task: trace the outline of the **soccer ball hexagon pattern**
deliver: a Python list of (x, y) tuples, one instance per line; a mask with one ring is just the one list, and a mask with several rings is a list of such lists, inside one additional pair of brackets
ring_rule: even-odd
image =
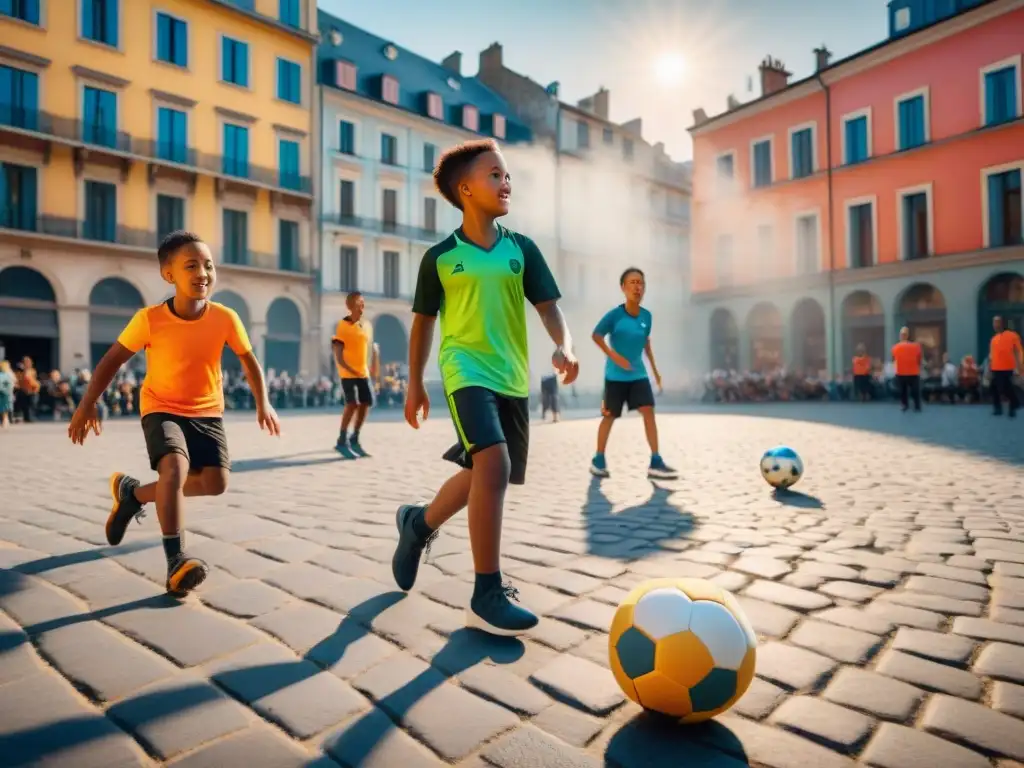
[(685, 723), (704, 721), (725, 712), (745, 693), (753, 678), (756, 659), (756, 635), (735, 598), (728, 592), (706, 580), (686, 578), (650, 580), (634, 589), (620, 604), (613, 619), (609, 639), (610, 665), (615, 678), (626, 695), (644, 708), (679, 718)]
[(761, 474), (768, 483), (775, 488), (786, 489), (797, 483), (803, 475), (804, 469), (802, 461), (798, 454), (791, 448), (783, 446), (778, 446), (765, 452), (760, 463)]

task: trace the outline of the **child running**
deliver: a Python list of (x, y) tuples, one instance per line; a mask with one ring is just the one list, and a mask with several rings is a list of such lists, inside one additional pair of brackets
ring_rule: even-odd
[[(365, 309), (365, 300), (360, 292), (356, 291), (347, 295), (345, 302), (350, 314), (338, 322), (332, 342), (332, 350), (345, 397), (339, 435), (335, 448), (345, 459), (365, 458), (369, 456), (361, 447), (360, 432), (367, 415), (374, 402), (371, 378), (376, 379), (378, 374), (378, 362), (376, 349), (372, 342), (372, 327), (363, 317)], [(352, 433), (347, 432), (351, 424)]]
[(511, 182), (504, 158), (493, 140), (477, 140), (454, 147), (443, 155), (433, 175), (438, 191), (463, 214), (462, 226), (445, 240), (427, 251), (421, 263), (413, 303), (413, 320), (410, 337), (410, 377), (405, 408), (406, 421), (419, 429), (419, 416), (426, 420), (430, 403), (422, 381), (438, 314), (441, 322), (439, 362), (447, 401), (459, 440), (443, 457), (463, 468), (442, 486), (429, 504), (403, 505), (397, 512), (399, 539), (393, 561), (393, 574), (400, 589), (410, 590), (415, 582), (422, 553), (445, 522), (468, 504), (470, 542), (476, 575), (474, 591), (466, 613), (467, 626), (498, 635), (515, 636), (537, 626), (538, 618), (518, 603), (518, 591), (501, 581), (500, 548), (503, 503), (508, 484), (524, 484), (529, 442), (529, 388), (528, 343), (524, 299), (534, 305), (556, 348), (551, 362), (569, 384), (579, 375), (566, 322), (557, 304), (560, 294), (552, 274), (534, 241), (495, 223), (509, 212)]
[(145, 348), (147, 371), (141, 390), (141, 424), (152, 469), (158, 473), (157, 482), (146, 484), (119, 471), (109, 478), (113, 505), (106, 524), (106, 538), (111, 545), (119, 545), (132, 518), (142, 519), (144, 505), (155, 502), (167, 563), (166, 591), (181, 596), (196, 588), (208, 576), (208, 566), (202, 560), (186, 555), (183, 540), (182, 510), (185, 497), (221, 495), (227, 488), (230, 462), (222, 417), (224, 409), (221, 357), (225, 343), (239, 358), (256, 401), (258, 425), (273, 435), (280, 435), (278, 416), (268, 400), (263, 373), (238, 315), (229, 308), (209, 300), (216, 280), (215, 265), (209, 247), (195, 234), (178, 230), (166, 236), (158, 250), (159, 269), (164, 280), (174, 286), (175, 295), (167, 301), (138, 311), (94, 370), (92, 380), (67, 429), (73, 443), (82, 445), (91, 429), (97, 436), (102, 432), (95, 404), (121, 367)]
[(641, 413), (651, 454), (647, 475), (652, 479), (675, 479), (678, 473), (666, 464), (659, 453), (658, 433), (654, 413), (655, 398), (643, 359), (646, 352), (659, 392), (662, 387), (661, 377), (656, 364), (651, 344), (652, 313), (641, 306), (645, 291), (645, 275), (639, 268), (629, 267), (620, 276), (620, 286), (625, 298), (624, 303), (606, 313), (596, 326), (592, 336), (593, 340), (607, 357), (601, 421), (598, 428), (596, 452), (590, 466), (590, 472), (597, 477), (609, 477), (605, 452), (614, 421), (620, 417), (624, 405)]

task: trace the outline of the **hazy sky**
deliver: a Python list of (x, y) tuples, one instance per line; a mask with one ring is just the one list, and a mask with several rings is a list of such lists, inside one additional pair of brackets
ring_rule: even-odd
[[(479, 52), (497, 40), (503, 44), (505, 65), (543, 84), (560, 81), (562, 99), (573, 104), (603, 86), (611, 90), (611, 119), (619, 123), (642, 116), (645, 138), (653, 143), (662, 140), (675, 159), (690, 159), (692, 147), (686, 130), (692, 123), (692, 109), (703, 106), (710, 116), (722, 112), (730, 92), (744, 101), (759, 95), (758, 64), (768, 54), (783, 61), (798, 80), (813, 71), (813, 49), (823, 43), (840, 59), (884, 39), (887, 34), (887, 0), (588, 0), (522, 0), (499, 2), (484, 0), (319, 0), (322, 9), (438, 62), (453, 50), (462, 50), (464, 75), (476, 74)], [(747, 92), (748, 77), (753, 77), (753, 92)]]

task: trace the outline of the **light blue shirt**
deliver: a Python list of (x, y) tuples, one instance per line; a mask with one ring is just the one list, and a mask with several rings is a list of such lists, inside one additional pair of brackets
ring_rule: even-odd
[(606, 338), (611, 348), (630, 363), (631, 369), (627, 370), (618, 365), (610, 358), (606, 361), (605, 378), (611, 381), (634, 381), (646, 379), (648, 375), (643, 359), (643, 353), (651, 332), (652, 322), (652, 313), (641, 307), (638, 315), (634, 317), (627, 312), (624, 303), (609, 311), (596, 325), (594, 333)]

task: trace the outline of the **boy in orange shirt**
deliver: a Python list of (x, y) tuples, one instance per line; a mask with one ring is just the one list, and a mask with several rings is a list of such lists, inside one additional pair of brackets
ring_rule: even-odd
[(994, 334), (990, 342), (989, 364), (992, 375), (991, 387), (992, 391), (993, 415), (1002, 415), (1002, 401), (1004, 394), (1008, 402), (1008, 417), (1015, 418), (1019, 403), (1013, 380), (1014, 374), (1024, 372), (1024, 352), (1020, 337), (1014, 330), (1006, 329), (1002, 316), (995, 316), (993, 320)]
[(113, 504), (105, 528), (109, 544), (119, 545), (132, 518), (140, 519), (148, 502), (156, 505), (168, 567), (166, 587), (171, 594), (185, 595), (204, 581), (209, 572), (206, 563), (184, 553), (181, 519), (184, 497), (220, 495), (227, 489), (230, 464), (223, 421), (224, 399), (220, 359), (225, 343), (238, 355), (256, 401), (258, 424), (274, 436), (281, 432), (278, 417), (268, 400), (263, 373), (238, 315), (229, 308), (209, 300), (217, 275), (209, 247), (195, 234), (179, 231), (169, 234), (157, 249), (161, 276), (176, 289), (173, 299), (138, 311), (95, 369), (89, 386), (72, 419), (67, 433), (74, 444), (83, 445), (89, 431), (102, 433), (95, 404), (121, 367), (140, 351), (146, 349), (147, 373), (141, 389), (141, 422), (152, 469), (158, 473), (158, 482), (145, 485), (123, 473), (114, 473), (109, 480)]
[[(361, 293), (356, 291), (348, 294), (345, 301), (350, 314), (338, 322), (332, 342), (332, 350), (344, 393), (344, 406), (339, 435), (335, 448), (346, 459), (369, 457), (360, 444), (360, 431), (369, 410), (374, 405), (374, 394), (372, 380), (378, 377), (378, 363), (376, 349), (372, 342), (372, 329), (363, 317), (365, 309), (365, 301)], [(354, 418), (353, 433), (347, 432)]]
[(867, 354), (865, 344), (858, 344), (855, 355), (852, 360), (855, 398), (863, 402), (867, 402), (871, 397), (871, 381), (872, 363), (871, 359)]
[(900, 398), (902, 411), (907, 411), (909, 406), (908, 395), (912, 395), (916, 412), (921, 411), (920, 381), (920, 374), (922, 359), (922, 351), (919, 343), (909, 340), (910, 332), (906, 326), (900, 329), (900, 341), (892, 347), (892, 354), (896, 371), (896, 377)]

